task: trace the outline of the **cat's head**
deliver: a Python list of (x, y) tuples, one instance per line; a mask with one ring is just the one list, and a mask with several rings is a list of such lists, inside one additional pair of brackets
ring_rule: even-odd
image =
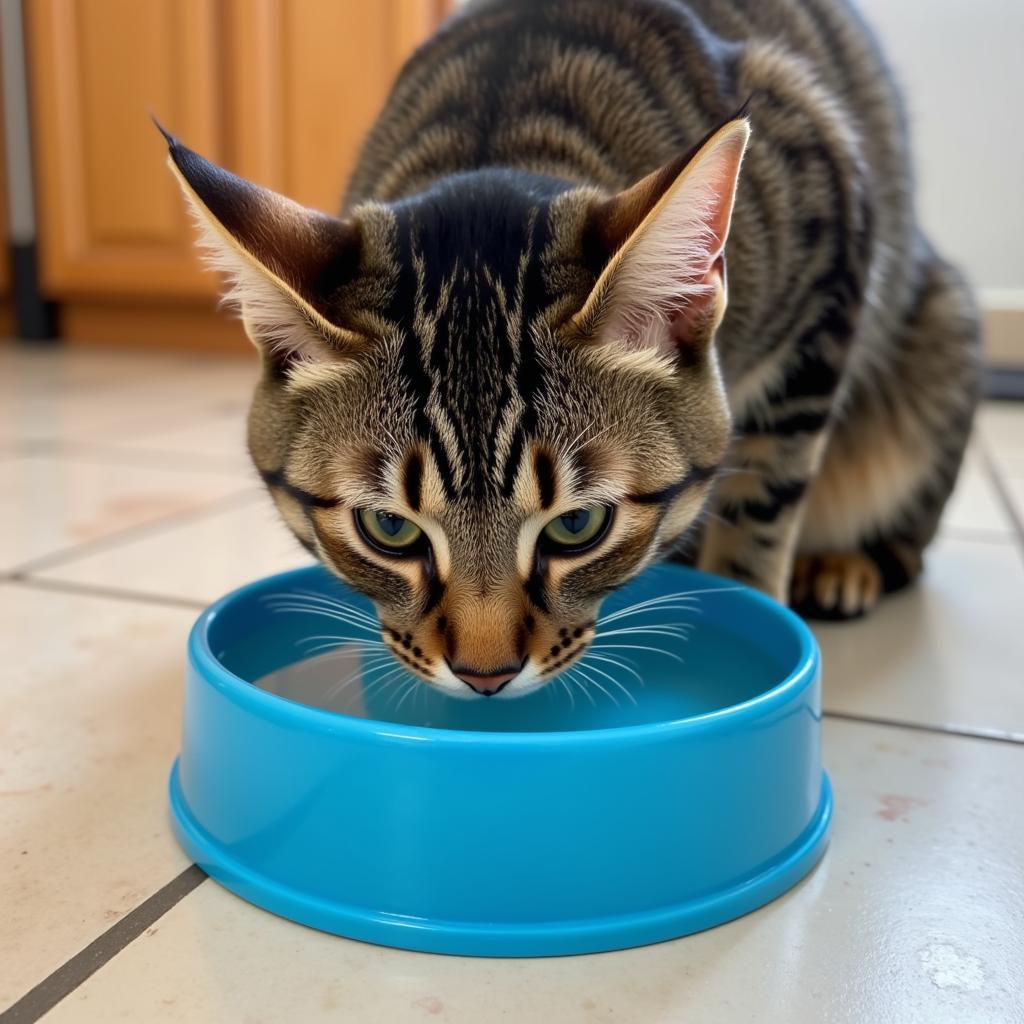
[(689, 152), (616, 196), (521, 172), (483, 170), (442, 180), (426, 192), (397, 202), (361, 204), (340, 220), (314, 212), (227, 173), (171, 139), (171, 163), (204, 232), (206, 250), (231, 281), (230, 295), (262, 356), (263, 374), (249, 415), (249, 449), (287, 525), (330, 569), (378, 605), (384, 642), (411, 672), (454, 695), (522, 695), (551, 680), (585, 653), (604, 597), (678, 542), (697, 518), (727, 446), (730, 424), (712, 341), (725, 307), (724, 247), (749, 125), (737, 117)]

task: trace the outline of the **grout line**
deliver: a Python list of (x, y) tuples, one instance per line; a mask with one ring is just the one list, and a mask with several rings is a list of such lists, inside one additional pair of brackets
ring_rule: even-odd
[(999, 545), (1014, 545), (1016, 538), (1013, 531), (1008, 532), (985, 528), (965, 527), (941, 527), (936, 539), (958, 540)]
[(1024, 554), (1024, 524), (1006, 487), (1001, 475), (997, 469), (986, 445), (982, 444), (979, 449), (981, 458), (989, 477), (991, 483), (1011, 523), (1015, 533), (1017, 542), (1022, 554)]
[(248, 487), (202, 504), (192, 509), (174, 512), (140, 524), (122, 529), (94, 540), (76, 544), (11, 567), (6, 571), (11, 575), (23, 576), (117, 546), (129, 541), (152, 534), (158, 534), (179, 525), (201, 519), (220, 510), (244, 503), (260, 492), (256, 487)]
[[(135, 449), (119, 448), (112, 443), (94, 442), (69, 442), (43, 439), (20, 442), (11, 454), (26, 457), (41, 456), (80, 462), (93, 462), (102, 465), (123, 465), (141, 468), (153, 468), (184, 472), (208, 473), (240, 477), (250, 476), (255, 483), (258, 479), (252, 465), (233, 461), (231, 456), (213, 456), (156, 448)], [(240, 452), (245, 452), (240, 442)]]
[[(231, 399), (218, 401), (214, 404), (204, 403), (175, 412), (168, 410), (155, 414), (129, 418), (110, 425), (110, 432), (118, 434), (137, 434), (142, 430), (142, 436), (152, 436), (165, 430), (179, 428), (182, 424), (182, 415), (187, 416), (190, 423), (200, 423), (224, 418), (229, 415), (244, 414), (249, 403), (246, 399), (240, 398), (236, 401)], [(62, 444), (62, 438), (56, 435), (28, 437), (23, 435), (13, 439), (16, 443), (39, 444)], [(121, 388), (114, 388), (104, 396), (112, 402), (123, 397)], [(68, 396), (66, 392), (54, 393), (54, 401), (61, 401)], [(104, 437), (86, 438), (85, 444), (93, 440), (102, 444)]]
[(53, 592), (99, 597), (196, 610), (202, 610), (209, 602), (172, 595), (156, 594), (117, 587), (23, 575), (15, 573), (5, 577), (0, 576), (0, 582)]
[(197, 865), (192, 864), (43, 980), (0, 1015), (2, 1024), (32, 1024), (49, 1011), (201, 884), (208, 877)]
[(862, 715), (844, 712), (823, 710), (821, 717), (873, 725), (904, 729), (941, 735), (1018, 745), (1024, 745), (1024, 733), (984, 728), (960, 726), (938, 726), (902, 720)]

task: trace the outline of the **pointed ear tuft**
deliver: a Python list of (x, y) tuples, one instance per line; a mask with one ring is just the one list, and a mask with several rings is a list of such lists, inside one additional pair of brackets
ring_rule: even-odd
[(169, 145), (169, 164), (180, 185), (201, 233), (199, 241), (210, 266), (225, 273), (230, 284), (224, 300), (238, 308), (251, 339), (275, 362), (285, 367), (294, 360), (326, 360), (352, 353), (360, 338), (336, 322), (331, 302), (339, 287), (356, 273), (361, 247), (358, 226), (308, 209), (280, 195), (235, 176), (187, 148), (156, 122)]
[(634, 186), (596, 205), (589, 223), (590, 236), (611, 257), (583, 308), (571, 321), (572, 333), (591, 342), (617, 344), (632, 349), (652, 349), (689, 361), (711, 342), (726, 307), (725, 252), (739, 173), (750, 132), (748, 120), (740, 116), (725, 123), (687, 153), (645, 177)]

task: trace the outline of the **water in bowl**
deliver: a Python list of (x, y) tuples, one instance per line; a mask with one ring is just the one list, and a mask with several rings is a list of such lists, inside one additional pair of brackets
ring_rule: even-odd
[[(714, 602), (729, 602), (744, 608), (733, 588), (723, 585), (719, 592), (703, 590), (698, 598), (679, 604), (654, 605), (648, 612), (626, 616), (599, 628), (590, 652), (568, 671), (534, 693), (518, 699), (458, 700), (418, 681), (380, 648), (339, 643), (327, 652), (305, 658), (309, 639), (325, 635), (324, 616), (315, 609), (303, 611), (301, 601), (288, 606), (290, 614), (272, 616), (232, 651), (220, 653), (226, 666), (263, 689), (288, 699), (342, 714), (403, 724), (465, 730), (540, 732), (606, 728), (669, 721), (708, 713), (746, 701), (782, 682), (785, 672), (778, 661), (745, 635), (742, 622), (732, 622)], [(610, 616), (636, 598), (628, 591), (607, 601), (602, 615)], [(655, 631), (666, 626), (683, 628), (681, 633)], [(624, 628), (650, 629), (654, 632), (620, 633)], [(342, 626), (336, 632), (352, 634), (352, 629)], [(267, 664), (279, 666), (267, 674)]]

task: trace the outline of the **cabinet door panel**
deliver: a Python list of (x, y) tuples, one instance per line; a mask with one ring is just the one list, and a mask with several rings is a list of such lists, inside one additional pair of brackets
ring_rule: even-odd
[(379, 0), (375, 3), (322, 0), (229, 0), (229, 23), (238, 115), (237, 171), (314, 208), (336, 212), (364, 136), (382, 106), (395, 75), (410, 51), (434, 29), (449, 6), (442, 0)]
[[(6, 185), (6, 162), (3, 94), (0, 90), (0, 306), (3, 306), (10, 294), (11, 278), (9, 259), (8, 214), (8, 199)], [(0, 313), (0, 334), (6, 333), (7, 325), (3, 313)]]
[(186, 144), (236, 172), (318, 208), (336, 210), (364, 134), (383, 103), (392, 79), (410, 50), (436, 26), (447, 6), (446, 0), (31, 0), (26, 4), (43, 286), (49, 298), (90, 307), (88, 318), (65, 318), (95, 333), (122, 302), (137, 314), (147, 302), (162, 317), (180, 299), (211, 308), (217, 281), (202, 271), (192, 249), (193, 231), (166, 163), (164, 143), (147, 116), (151, 111)]
[(37, 185), (39, 194), (43, 288), (58, 297), (92, 294), (211, 296), (215, 284), (198, 268), (191, 251), (191, 232), (175, 185), (164, 164), (164, 144), (147, 116), (152, 112), (193, 145), (217, 159), (225, 149), (219, 114), (225, 91), (218, 53), (222, 45), (220, 5), (214, 0), (35, 0), (28, 5)]

